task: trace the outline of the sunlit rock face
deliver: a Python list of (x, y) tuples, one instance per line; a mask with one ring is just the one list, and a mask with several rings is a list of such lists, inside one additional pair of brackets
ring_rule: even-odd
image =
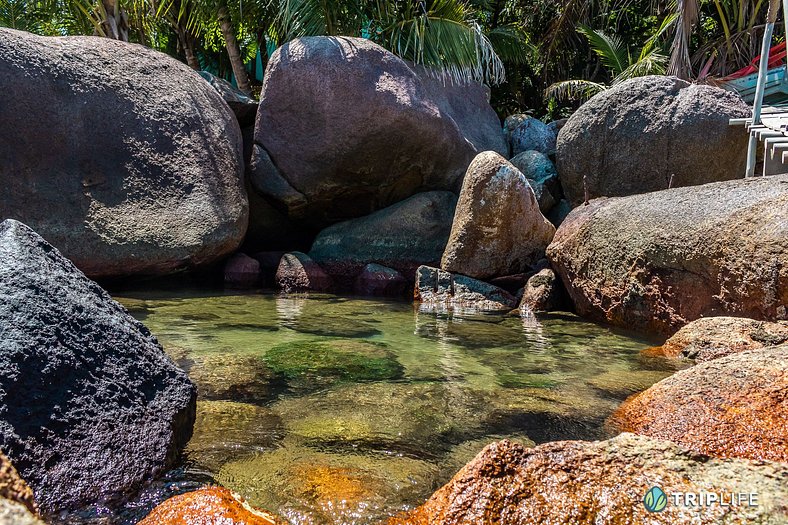
[(659, 76), (645, 76), (620, 83), (592, 98), (570, 117), (559, 133), (557, 143), (557, 166), (564, 193), (574, 207), (582, 203), (587, 198), (624, 196), (677, 187), (743, 178), (747, 148), (747, 135), (738, 128), (729, 126), (729, 118), (750, 117), (750, 109), (737, 94), (713, 86), (691, 84), (675, 77)]
[(98, 37), (41, 37), (18, 31), (0, 28), (0, 123), (0, 218), (15, 218), (34, 228), (91, 278), (168, 274), (180, 269), (206, 265), (232, 252), (241, 242), (247, 227), (248, 205), (242, 177), (241, 133), (235, 117), (219, 94), (189, 67), (166, 55), (141, 46)]
[(104, 291), (30, 228), (8, 219), (0, 225), (0, 326), (2, 330), (0, 345), (0, 446), (35, 492), (38, 504), (48, 513), (121, 499), (173, 465), (179, 452), (191, 436), (195, 414), (196, 390), (185, 373), (174, 365), (152, 334)]
[(616, 430), (633, 432), (676, 442), (687, 448), (716, 457), (735, 457), (788, 462), (788, 404), (785, 399), (788, 388), (788, 344), (773, 348), (742, 352), (706, 362), (676, 373), (626, 401), (611, 417), (610, 423)]
[(670, 335), (689, 322), (701, 317), (731, 315), (770, 321), (788, 318), (788, 176), (783, 175), (678, 188), (634, 196), (592, 200), (589, 205), (577, 207), (561, 225), (546, 254), (564, 283), (579, 314), (600, 321), (636, 330), (658, 332)]
[(408, 63), (367, 39), (343, 37), (307, 37), (293, 40), (280, 47), (269, 60), (258, 109), (251, 180), (256, 190), (287, 210), (287, 215), (321, 228), (342, 220), (363, 216), (425, 190), (458, 190), (466, 167), (477, 153), (491, 149), (505, 155), (507, 150), (499, 120), (488, 101), (488, 89), (479, 84), (463, 84), (436, 77)]
[[(416, 510), (391, 520), (388, 525), (527, 525), (538, 523), (592, 525), (600, 522), (665, 524), (690, 523), (783, 523), (788, 517), (784, 502), (788, 494), (788, 466), (784, 463), (754, 462), (743, 460), (720, 460), (690, 453), (669, 442), (627, 434), (605, 441), (561, 441), (528, 448), (505, 440), (488, 446), (447, 484)], [(685, 493), (700, 493), (722, 494), (730, 504), (702, 506), (682, 504)], [(744, 505), (731, 506), (730, 497), (739, 493), (756, 493), (757, 506), (750, 507), (745, 495)], [(646, 495), (656, 485), (665, 496), (664, 503), (646, 500)], [(660, 504), (658, 512), (650, 512), (645, 503)]]

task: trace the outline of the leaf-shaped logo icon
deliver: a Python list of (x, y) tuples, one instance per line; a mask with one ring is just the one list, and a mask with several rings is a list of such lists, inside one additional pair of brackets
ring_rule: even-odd
[(650, 512), (661, 512), (667, 507), (667, 496), (661, 488), (654, 485), (646, 494), (643, 500), (645, 508)]

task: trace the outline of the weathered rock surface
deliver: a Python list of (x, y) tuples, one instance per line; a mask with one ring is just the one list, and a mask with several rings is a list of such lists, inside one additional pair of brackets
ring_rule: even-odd
[(275, 276), (277, 287), (286, 293), (313, 291), (330, 291), (334, 286), (333, 281), (316, 262), (307, 255), (301, 252), (292, 252), (284, 255), (281, 260)]
[(0, 498), (0, 525), (45, 525), (38, 517), (23, 505), (10, 500)]
[(537, 151), (530, 150), (522, 152), (511, 159), (510, 163), (515, 167), (525, 176), (534, 192), (541, 211), (545, 216), (555, 206), (561, 195), (557, 172), (554, 165), (547, 155)]
[(516, 304), (516, 299), (510, 294), (497, 286), (462, 275), (454, 274), (439, 269), (426, 266), (421, 266), (416, 272), (415, 296), (416, 300), (429, 305), (496, 311), (511, 310)]
[(448, 84), (407, 63), (367, 39), (342, 37), (309, 37), (294, 40), (280, 47), (270, 58), (262, 91), (257, 120), (254, 177), (258, 180), (257, 189), (285, 209), (291, 218), (307, 220), (316, 227), (323, 227), (342, 220), (363, 216), (425, 190), (457, 190), (466, 167), (478, 152), (491, 149), (505, 154), (507, 149), (500, 128), (500, 122), (488, 102), (488, 91), (480, 85), (458, 85)]
[(232, 252), (241, 242), (247, 227), (248, 205), (242, 179), (241, 136), (235, 117), (219, 95), (193, 71), (175, 59), (141, 46), (95, 37), (44, 37), (0, 28), (0, 89), (4, 98), (0, 110), (0, 181), (5, 189), (0, 194), (0, 218), (13, 218), (28, 224), (46, 238), (84, 272), (95, 279), (134, 275), (159, 275), (210, 263)]
[(421, 265), (438, 265), (448, 240), (457, 201), (457, 197), (452, 192), (436, 191), (418, 194), (370, 215), (333, 225), (322, 231), (315, 240), (309, 253), (310, 257), (324, 268), (330, 275), (345, 279), (357, 277), (367, 263), (374, 263), (397, 270), (412, 280), (416, 270)]
[(788, 300), (788, 176), (774, 176), (675, 189), (628, 197), (594, 200), (590, 205), (575, 208), (559, 229), (547, 252), (552, 265), (563, 281), (580, 315), (620, 326), (671, 334), (687, 323), (700, 317), (733, 315), (762, 320), (786, 319)]
[(661, 346), (647, 349), (644, 354), (650, 356), (681, 357), (702, 362), (740, 352), (773, 347), (788, 342), (788, 321), (774, 323), (736, 317), (706, 317), (694, 321), (683, 327)]
[(32, 491), (25, 481), (21, 478), (9, 459), (0, 451), (0, 499), (8, 500), (24, 506), (31, 512), (37, 512), (37, 509)]
[(224, 271), (224, 282), (227, 287), (240, 289), (247, 288), (252, 288), (260, 284), (261, 276), (260, 264), (257, 260), (242, 253), (236, 253), (225, 262)]
[(35, 492), (42, 510), (48, 512), (103, 502), (129, 493), (173, 464), (179, 450), (190, 438), (195, 415), (196, 392), (187, 375), (175, 366), (149, 331), (48, 243), (21, 223), (9, 219), (0, 224), (0, 322), (0, 446)]
[(285, 521), (277, 518), (273, 515), (252, 507), (239, 495), (221, 487), (209, 487), (172, 497), (159, 505), (145, 518), (138, 525), (285, 525)]
[(447, 246), (441, 260), (441, 269), (479, 279), (515, 274), (529, 269), (531, 265), (543, 257), (545, 249), (555, 235), (555, 229), (540, 212), (534, 193), (524, 176), (510, 163), (495, 152), (483, 152), (476, 157), (468, 168), (458, 202)]
[[(547, 443), (530, 449), (505, 440), (488, 446), (424, 504), (411, 513), (392, 519), (389, 525), (524, 525), (541, 524), (570, 525), (593, 525), (601, 523), (667, 525), (690, 523), (709, 525), (722, 523), (742, 525), (752, 523), (778, 525), (788, 519), (785, 499), (788, 495), (788, 465), (777, 463), (765, 463), (734, 459), (713, 459), (687, 452), (668, 442), (627, 434), (609, 440), (596, 442), (570, 441)], [(687, 506), (676, 504), (672, 495), (686, 492), (724, 493), (728, 502), (731, 494), (757, 492), (757, 506), (736, 506)], [(656, 484), (669, 496), (666, 508), (658, 513), (647, 512), (643, 502), (645, 494)]]
[(744, 174), (747, 145), (747, 135), (728, 123), (730, 118), (750, 116), (750, 108), (734, 93), (713, 86), (690, 84), (674, 77), (646, 76), (623, 82), (597, 95), (578, 109), (560, 131), (557, 143), (557, 166), (564, 192), (574, 206), (584, 202), (584, 176), (590, 198), (639, 194), (668, 188), (672, 177), (672, 188), (742, 178)]
[(396, 270), (372, 263), (366, 265), (356, 279), (354, 286), (354, 292), (359, 295), (370, 296), (405, 296), (411, 282)]
[(557, 131), (552, 127), (545, 124), (538, 119), (522, 114), (508, 116), (504, 123), (504, 132), (510, 145), (511, 156), (515, 156), (522, 152), (531, 150), (538, 151), (547, 155), (555, 154), (556, 150)]
[(526, 283), (519, 306), (520, 310), (528, 310), (534, 312), (546, 312), (559, 309), (563, 304), (563, 290), (562, 285), (552, 269), (545, 268), (530, 277)]
[(788, 404), (785, 397), (788, 392), (788, 344), (770, 349), (738, 353), (703, 363), (678, 372), (628, 400), (611, 416), (610, 423), (616, 429), (670, 440), (692, 450), (716, 457), (737, 457), (788, 462)]
[(233, 112), (242, 128), (250, 125), (254, 125), (256, 114), (258, 107), (258, 102), (235, 87), (229, 82), (206, 71), (199, 71), (198, 74), (212, 86), (217, 91)]

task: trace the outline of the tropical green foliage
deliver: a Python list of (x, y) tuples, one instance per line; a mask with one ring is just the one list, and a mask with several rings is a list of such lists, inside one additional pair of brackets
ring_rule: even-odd
[(546, 111), (557, 117), (566, 103), (570, 107), (578, 102), (557, 102), (558, 98), (583, 98), (614, 83), (633, 76), (666, 71), (687, 78), (723, 76), (746, 65), (758, 52), (769, 0), (287, 0), (0, 0), (0, 25), (50, 35), (95, 34), (142, 43), (181, 58), (195, 68), (206, 68), (226, 78), (233, 78), (247, 91), (252, 83), (244, 78), (259, 50), (264, 67), (269, 51), (290, 39), (308, 35), (346, 35), (367, 37), (406, 59), (439, 71), (457, 80), (477, 79), (492, 85), (492, 103), (501, 114), (531, 111), (542, 117)]

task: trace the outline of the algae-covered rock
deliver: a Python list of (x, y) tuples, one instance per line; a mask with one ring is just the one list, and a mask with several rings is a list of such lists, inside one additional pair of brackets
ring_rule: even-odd
[(268, 350), (264, 358), (271, 370), (287, 379), (291, 386), (314, 387), (321, 383), (329, 383), (337, 381), (371, 381), (397, 379), (403, 375), (403, 367), (389, 350), (387, 344), (362, 340), (345, 339), (325, 341), (299, 341), (279, 344)]
[(350, 452), (336, 453), (321, 451), (289, 441), (283, 447), (251, 456), (226, 465), (217, 476), (217, 480), (225, 486), (249, 498), (250, 504), (271, 510), (295, 523), (310, 525), (320, 525), (328, 523), (358, 523), (357, 519), (363, 517), (363, 523), (374, 523), (385, 518), (395, 512), (403, 510), (429, 495), (440, 482), (437, 467), (426, 462), (394, 454), (361, 454)]

